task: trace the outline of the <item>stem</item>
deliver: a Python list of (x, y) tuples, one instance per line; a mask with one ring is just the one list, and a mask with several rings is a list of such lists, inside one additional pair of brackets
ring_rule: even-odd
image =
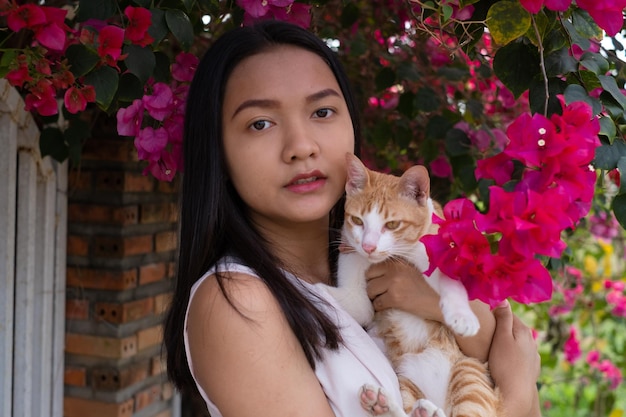
[(549, 84), (545, 65), (544, 54), (544, 48), (537, 24), (533, 14), (531, 16), (532, 24), (534, 29), (537, 40), (540, 56), (540, 66), (544, 82), (545, 95), (544, 106), (544, 111), (543, 113), (547, 118), (548, 114), (549, 92)]

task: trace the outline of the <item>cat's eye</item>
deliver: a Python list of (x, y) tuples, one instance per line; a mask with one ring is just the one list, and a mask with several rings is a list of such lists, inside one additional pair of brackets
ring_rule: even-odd
[(389, 230), (394, 230), (396, 229), (400, 226), (400, 222), (398, 221), (390, 221), (386, 223), (385, 222), (385, 227)]
[(363, 224), (363, 220), (356, 216), (351, 216), (351, 218), (350, 218), (352, 223), (358, 226), (362, 226)]

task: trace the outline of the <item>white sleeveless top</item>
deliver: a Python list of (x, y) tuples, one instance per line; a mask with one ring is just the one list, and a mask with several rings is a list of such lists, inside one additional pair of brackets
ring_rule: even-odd
[[(338, 350), (323, 349), (323, 359), (316, 359), (315, 373), (334, 412), (337, 417), (353, 417), (365, 414), (359, 403), (359, 394), (361, 386), (366, 383), (384, 388), (392, 401), (402, 405), (397, 377), (387, 359), (374, 340), (368, 334), (333, 298), (323, 287), (310, 284), (287, 273), (290, 279), (294, 280), (303, 285), (295, 285), (321, 297), (328, 305), (321, 303), (318, 307), (334, 320), (340, 330), (343, 343)], [(259, 277), (254, 271), (231, 258), (227, 258), (208, 271), (191, 288), (189, 305), (199, 286), (208, 277), (216, 272), (237, 272)], [(221, 413), (198, 383), (189, 350), (187, 327), (188, 304), (184, 327), (184, 336), (185, 350), (191, 373), (212, 417), (222, 417)]]

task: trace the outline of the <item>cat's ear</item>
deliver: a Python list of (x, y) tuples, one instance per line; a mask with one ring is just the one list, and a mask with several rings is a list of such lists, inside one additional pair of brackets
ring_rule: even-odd
[(350, 153), (346, 153), (347, 171), (347, 178), (345, 188), (347, 194), (350, 195), (357, 193), (363, 190), (369, 181), (368, 170), (358, 157)]
[(430, 180), (428, 172), (424, 166), (416, 165), (405, 171), (400, 180), (399, 189), (402, 194), (418, 201), (418, 204), (425, 205), (430, 195)]

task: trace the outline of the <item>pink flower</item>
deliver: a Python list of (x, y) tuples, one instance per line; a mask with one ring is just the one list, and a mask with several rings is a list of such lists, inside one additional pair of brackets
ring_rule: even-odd
[(97, 50), (98, 54), (101, 58), (110, 57), (114, 60), (118, 60), (121, 55), (121, 50), (124, 39), (124, 30), (116, 26), (109, 25), (102, 28), (99, 34), (99, 45)]
[(30, 93), (25, 96), (25, 110), (28, 111), (34, 109), (43, 116), (50, 116), (58, 114), (58, 108), (56, 100), (56, 91), (53, 86), (51, 81), (46, 79), (42, 79), (30, 89)]
[(46, 24), (46, 16), (41, 6), (39, 6), (32, 4), (26, 4), (9, 11), (7, 18), (7, 25), (12, 31), (17, 32), (24, 28), (28, 28), (31, 29), (38, 25)]
[(163, 181), (171, 181), (175, 175), (177, 171), (177, 166), (176, 157), (170, 153), (166, 151), (162, 151), (158, 159), (152, 160), (149, 161), (148, 166), (144, 169), (143, 174), (147, 175), (149, 171), (156, 179)]
[(502, 152), (491, 157), (477, 161), (477, 167), (475, 171), (476, 179), (493, 179), (496, 185), (501, 186), (511, 180), (514, 168), (513, 159), (508, 155)]
[(237, 0), (237, 4), (247, 13), (254, 18), (262, 17), (266, 15), (269, 11), (271, 6), (286, 7), (294, 3), (294, 0)]
[(623, 11), (626, 7), (626, 0), (604, 0), (600, 1), (596, 0), (577, 0), (578, 7), (587, 11), (597, 24), (606, 32), (608, 36), (614, 36), (621, 30), (623, 22)]
[(429, 164), (432, 175), (442, 178), (448, 178), (452, 179), (452, 168), (448, 160), (443, 154), (438, 157)]
[(182, 52), (177, 55), (171, 69), (172, 77), (176, 80), (182, 82), (191, 82), (194, 74), (199, 62), (198, 58), (194, 54)]
[(135, 138), (134, 143), (138, 153), (138, 158), (142, 160), (147, 160), (156, 161), (160, 159), (162, 151), (164, 150), (168, 143), (168, 135), (165, 129), (161, 127), (156, 129), (149, 127), (144, 127)]
[(142, 123), (144, 109), (142, 100), (136, 98), (129, 107), (119, 109), (116, 116), (117, 120), (117, 130), (119, 135), (126, 136), (132, 136), (134, 137), (138, 135), (140, 131)]
[(174, 107), (173, 93), (170, 87), (164, 83), (156, 83), (154, 86), (152, 95), (145, 95), (142, 100), (145, 108), (148, 112), (150, 116), (156, 120), (163, 121), (173, 112), (175, 105)]
[(125, 16), (128, 18), (128, 25), (125, 31), (125, 38), (129, 40), (133, 43), (142, 46), (147, 46), (155, 40), (148, 34), (148, 30), (151, 25), (151, 20), (152, 16), (150, 11), (142, 7), (127, 6), (124, 11)]
[(555, 11), (564, 11), (568, 9), (570, 5), (572, 0), (520, 0), (521, 5), (527, 10), (531, 13), (536, 14), (539, 12), (544, 5), (547, 9)]
[(559, 155), (565, 147), (565, 140), (557, 133), (554, 125), (549, 119), (538, 113), (532, 116), (526, 113), (524, 113), (515, 120), (507, 129), (507, 135), (510, 141), (504, 152), (511, 157), (520, 160), (525, 166), (540, 167), (545, 158)]
[(574, 364), (582, 355), (576, 329), (572, 326), (570, 329), (569, 336), (565, 343), (563, 348), (566, 360), (571, 364)]
[(52, 50), (61, 51), (65, 49), (66, 37), (66, 31), (71, 30), (65, 25), (64, 21), (67, 11), (57, 7), (44, 7), (42, 9), (46, 18), (46, 23), (33, 27), (35, 38), (38, 42)]
[(73, 86), (66, 90), (64, 97), (64, 102), (65, 106), (70, 113), (75, 114), (85, 110), (88, 102), (95, 102), (95, 91), (93, 86), (88, 86), (82, 89)]
[(5, 76), (7, 80), (12, 86), (19, 87), (23, 86), (25, 82), (33, 81), (32, 77), (30, 76), (28, 68), (26, 64), (20, 64), (19, 67), (8, 72)]

